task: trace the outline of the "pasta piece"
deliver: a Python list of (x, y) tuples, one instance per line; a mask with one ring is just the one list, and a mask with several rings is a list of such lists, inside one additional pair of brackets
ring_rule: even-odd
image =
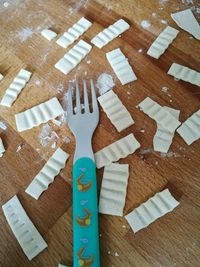
[(11, 107), (13, 103), (14, 103), (18, 96), (21, 92), (23, 88), (24, 88), (26, 84), (29, 80), (32, 74), (32, 73), (24, 69), (21, 69), (20, 71), (14, 79), (7, 90), (6, 91), (1, 101), (0, 105), (7, 106), (7, 107)]
[(60, 264), (59, 263), (58, 267), (67, 267), (67, 266)]
[(0, 72), (0, 82), (4, 77)]
[(167, 26), (159, 35), (156, 39), (152, 44), (147, 52), (148, 55), (157, 59), (161, 56), (173, 41), (176, 37), (179, 32), (179, 31), (169, 26)]
[(157, 124), (161, 125), (162, 127), (166, 129), (170, 132), (174, 132), (174, 130), (182, 123), (179, 121), (170, 114), (167, 110), (162, 107), (157, 103), (151, 99), (152, 98), (147, 97), (138, 105), (142, 111), (157, 122)]
[[(163, 128), (164, 127), (158, 124), (157, 125), (157, 130), (155, 136), (154, 134), (153, 143), (154, 151), (162, 152), (163, 153), (167, 153), (169, 149), (173, 139), (175, 132), (175, 130), (172, 132), (167, 129)], [(163, 108), (167, 111), (171, 113), (172, 116), (178, 120), (179, 119), (180, 111), (181, 110), (178, 110), (167, 107), (164, 106)]]
[(132, 229), (135, 233), (144, 228), (159, 218), (170, 212), (179, 205), (179, 203), (171, 194), (168, 189), (166, 189), (161, 192), (157, 193), (151, 198), (132, 211), (132, 212), (125, 216)]
[(53, 96), (53, 98), (41, 104), (35, 106), (23, 112), (16, 114), (15, 115), (16, 125), (19, 132), (27, 130), (46, 122), (64, 113), (64, 111), (57, 98)]
[(168, 71), (168, 74), (173, 76), (178, 79), (188, 82), (195, 85), (200, 86), (200, 72), (198, 72), (194, 70), (184, 66), (174, 63), (173, 63)]
[(174, 20), (179, 27), (193, 35), (196, 39), (200, 40), (200, 26), (192, 12), (190, 8), (176, 13), (171, 14), (172, 19)]
[(68, 31), (63, 34), (56, 42), (56, 43), (64, 48), (66, 48), (76, 40), (93, 25), (92, 24), (89, 20), (85, 19), (87, 18), (82, 17), (79, 21), (75, 23), (72, 27), (68, 29)]
[(12, 231), (28, 259), (31, 260), (47, 247), (46, 243), (36, 228), (33, 224), (28, 216), (25, 211), (16, 195), (13, 197), (6, 203), (2, 206), (3, 211), (8, 223), (11, 228)]
[(62, 168), (64, 168), (67, 158), (68, 160), (69, 155), (60, 148), (58, 148), (52, 156), (46, 163), (39, 173), (36, 176), (30, 184), (25, 191), (26, 193), (30, 195), (37, 200), (38, 200), (40, 196), (44, 191), (48, 189), (49, 184), (53, 182), (56, 175), (57, 176), (58, 175)]
[(67, 74), (79, 64), (84, 57), (91, 51), (92, 47), (91, 45), (82, 40), (80, 40), (76, 45), (65, 54), (63, 58), (62, 58), (55, 64), (55, 68), (56, 68), (66, 75)]
[(99, 48), (101, 48), (106, 45), (121, 34), (130, 28), (130, 26), (127, 22), (122, 19), (117, 20), (115, 23), (111, 25), (107, 28), (105, 29), (101, 32), (96, 35), (91, 41), (91, 43), (92, 43)]
[(105, 167), (104, 170), (103, 178), (101, 187), (99, 205), (99, 212), (105, 214), (120, 216), (123, 216), (123, 211), (125, 204), (126, 195), (128, 182), (129, 172), (129, 165), (127, 164), (123, 164), (113, 163), (110, 165)]
[(116, 75), (122, 84), (123, 85), (131, 82), (137, 80), (137, 78), (130, 65), (127, 59), (119, 48), (116, 49), (111, 51), (107, 53), (106, 54), (107, 59), (109, 62)]
[(132, 133), (128, 135), (111, 144), (99, 151), (95, 153), (95, 159), (97, 168), (99, 168), (110, 165), (113, 162), (117, 161), (121, 158), (125, 158), (126, 157), (130, 154), (134, 153), (140, 146), (139, 142), (135, 139), (134, 135)]
[(41, 35), (45, 38), (50, 41), (54, 39), (57, 35), (58, 34), (53, 31), (49, 29), (44, 29), (41, 33)]
[(200, 108), (197, 112), (193, 113), (193, 115), (188, 118), (177, 130), (177, 131), (187, 144), (190, 145), (195, 141), (199, 139), (200, 137)]
[(125, 129), (132, 125), (134, 122), (130, 114), (126, 108), (122, 103), (116, 94), (111, 90), (99, 97), (98, 96), (98, 100), (103, 109), (113, 125), (115, 126), (118, 132), (120, 132)]
[(0, 157), (2, 157), (5, 151), (5, 150), (2, 139), (1, 138), (0, 136)]

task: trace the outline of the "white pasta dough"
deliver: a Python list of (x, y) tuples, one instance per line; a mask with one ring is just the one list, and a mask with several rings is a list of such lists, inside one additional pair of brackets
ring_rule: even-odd
[(75, 23), (72, 27), (68, 29), (68, 31), (63, 34), (56, 42), (58, 44), (64, 48), (66, 48), (76, 40), (85, 32), (92, 26), (92, 23), (88, 20), (86, 18), (82, 17), (79, 21)]
[(126, 157), (130, 154), (134, 153), (140, 146), (139, 142), (136, 139), (132, 133), (126, 136), (107, 146), (99, 151), (95, 153), (95, 160), (97, 168), (99, 168), (110, 165), (112, 162), (116, 162), (117, 161), (121, 158), (125, 158)]
[(126, 108), (115, 93), (111, 90), (99, 97), (98, 96), (98, 100), (103, 109), (112, 123), (116, 128), (118, 132), (120, 132), (133, 124), (134, 122), (130, 114)]
[(167, 26), (159, 35), (156, 39), (152, 44), (147, 52), (148, 55), (157, 59), (163, 54), (168, 47), (173, 41), (176, 37), (179, 32), (179, 31), (169, 26)]
[(190, 145), (194, 142), (200, 138), (200, 109), (196, 112), (185, 121), (177, 130), (177, 131), (187, 144)]
[(41, 35), (45, 38), (50, 41), (54, 39), (57, 35), (58, 34), (53, 31), (49, 29), (44, 29), (41, 33)]
[(20, 245), (22, 249), (30, 261), (48, 246), (40, 234), (27, 215), (20, 202), (16, 195), (13, 197), (6, 203), (2, 206), (3, 211), (9, 225), (12, 231)]
[(32, 73), (24, 69), (21, 69), (20, 71), (14, 79), (10, 85), (7, 89), (0, 103), (0, 105), (7, 106), (7, 107), (11, 107), (13, 103), (14, 103), (18, 96), (21, 92), (22, 90), (26, 85), (30, 78), (32, 74)]
[(200, 86), (200, 72), (198, 72), (194, 70), (184, 66), (174, 63), (173, 63), (168, 71), (168, 74), (173, 76), (178, 79), (188, 82), (195, 85)]
[(68, 160), (69, 155), (60, 148), (58, 148), (52, 156), (47, 162), (41, 170), (36, 176), (27, 188), (25, 192), (30, 195), (37, 200), (44, 191), (48, 189), (49, 184), (53, 182), (56, 175), (57, 176), (58, 175), (62, 168), (64, 168), (67, 158)]
[(134, 72), (127, 59), (119, 48), (116, 49), (111, 51), (107, 53), (106, 54), (107, 59), (115, 73), (118, 78), (122, 84), (123, 85), (124, 85), (133, 81), (137, 80), (137, 78)]
[(92, 46), (86, 42), (82, 40), (80, 40), (76, 45), (65, 54), (63, 58), (62, 58), (55, 64), (55, 68), (56, 68), (60, 71), (66, 75), (67, 74), (74, 69), (91, 50), (92, 48)]
[(115, 23), (111, 25), (107, 28), (103, 30), (103, 31), (99, 33), (93, 38), (92, 37), (91, 43), (92, 43), (99, 48), (101, 48), (106, 45), (110, 42), (115, 38), (124, 32), (128, 29), (130, 28), (130, 26), (127, 22), (122, 19), (117, 20)]
[(2, 139), (0, 136), (0, 157), (2, 157), (5, 151), (5, 150)]
[(27, 130), (46, 122), (55, 118), (60, 115), (64, 113), (64, 111), (57, 98), (53, 96), (53, 98), (43, 103), (33, 107), (23, 112), (16, 114), (15, 115), (16, 125), (19, 132)]
[(113, 163), (110, 165), (105, 167), (104, 170), (100, 193), (99, 208), (99, 212), (105, 214), (120, 216), (123, 216), (123, 211), (125, 204), (126, 195), (128, 182), (129, 172), (129, 165), (127, 164), (123, 164)]
[(170, 212), (179, 205), (179, 203), (171, 194), (168, 189), (163, 190), (163, 191), (156, 194), (151, 198), (144, 203), (143, 203), (138, 207), (136, 208), (130, 213), (125, 216), (132, 229), (135, 233), (144, 228), (159, 218)]

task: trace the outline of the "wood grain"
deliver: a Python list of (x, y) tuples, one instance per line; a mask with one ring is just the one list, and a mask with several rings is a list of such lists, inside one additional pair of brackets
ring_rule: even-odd
[[(0, 214), (0, 266), (5, 267), (52, 267), (61, 262), (72, 267), (71, 173), (73, 154), (75, 145), (73, 136), (65, 122), (59, 128), (51, 122), (49, 124), (59, 137), (56, 144), (67, 151), (71, 156), (64, 169), (37, 202), (23, 191), (54, 151), (51, 147), (52, 142), (47, 146), (42, 146), (38, 137), (42, 129), (43, 125), (21, 133), (16, 132), (14, 114), (47, 100), (56, 95), (62, 103), (67, 89), (67, 84), (70, 79), (92, 78), (96, 80), (101, 73), (108, 73), (112, 75), (116, 84), (114, 90), (135, 119), (135, 124), (119, 134), (104, 113), (101, 111), (100, 123), (95, 133), (93, 143), (95, 152), (112, 142), (132, 132), (141, 144), (141, 149), (120, 162), (130, 164), (130, 173), (125, 211), (124, 215), (167, 186), (181, 203), (175, 210), (135, 235), (124, 218), (104, 215), (100, 215), (101, 267), (141, 267), (156, 266), (198, 267), (200, 255), (200, 194), (199, 141), (189, 146), (176, 134), (169, 154), (165, 157), (152, 151), (152, 141), (156, 128), (155, 122), (137, 109), (136, 105), (148, 95), (161, 104), (181, 110), (181, 122), (198, 109), (200, 105), (199, 88), (182, 81), (177, 82), (166, 73), (170, 66), (174, 62), (199, 70), (200, 66), (200, 43), (181, 30), (175, 41), (159, 60), (148, 57), (146, 52), (154, 39), (165, 27), (164, 21), (177, 29), (169, 14), (192, 6), (185, 1), (169, 1), (125, 0), (120, 1), (108, 0), (89, 1), (84, 0), (78, 1), (51, 0), (47, 1), (16, 0), (8, 2), (7, 8), (1, 0), (0, 7), (0, 72), (7, 77), (0, 83), (0, 99), (4, 94), (6, 89), (20, 68), (25, 67), (34, 73), (31, 80), (10, 109), (0, 106), (0, 118), (7, 126), (7, 130), (0, 130), (0, 135), (4, 140), (6, 152), (0, 160), (0, 204), (2, 205), (15, 194), (17, 194), (28, 214), (49, 245), (47, 249), (30, 262), (26, 258), (14, 237), (1, 210)], [(42, 28), (51, 27), (60, 35), (70, 26), (78, 20), (81, 16), (85, 16), (95, 24), (84, 34), (83, 39), (89, 41), (98, 32), (119, 18), (124, 18), (131, 24), (131, 28), (101, 50), (95, 47), (76, 69), (66, 76), (54, 68), (54, 64), (62, 57), (66, 50), (60, 47), (54, 42), (49, 42), (40, 35)], [(118, 81), (106, 59), (105, 53), (119, 46), (128, 59), (138, 78), (136, 82), (123, 86)], [(152, 25), (145, 29), (140, 26), (143, 20), (148, 20)], [(98, 183), (100, 188), (102, 176), (102, 170), (98, 170)], [(168, 94), (161, 90), (163, 86), (169, 87)], [(198, 1), (193, 0), (193, 6), (200, 7)], [(19, 145), (23, 146), (20, 151), (16, 152)], [(71, 142), (65, 142), (66, 135)]]

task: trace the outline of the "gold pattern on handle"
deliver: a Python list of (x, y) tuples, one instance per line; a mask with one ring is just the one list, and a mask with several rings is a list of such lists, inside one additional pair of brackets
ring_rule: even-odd
[(76, 218), (76, 222), (81, 226), (89, 226), (91, 222), (91, 212), (87, 209), (85, 208), (83, 209), (86, 214), (86, 216), (81, 218), (82, 217), (77, 216)]
[(78, 179), (77, 181), (78, 185), (78, 191), (85, 192), (89, 190), (92, 184), (93, 183), (89, 182), (86, 184), (82, 183), (81, 180), (83, 179), (84, 175), (85, 174), (81, 174)]
[(77, 255), (79, 259), (79, 260), (78, 262), (80, 267), (90, 267), (94, 262), (94, 258), (95, 257), (91, 256), (88, 258), (86, 258), (82, 257), (82, 255), (85, 249), (84, 247), (81, 247), (77, 254)]

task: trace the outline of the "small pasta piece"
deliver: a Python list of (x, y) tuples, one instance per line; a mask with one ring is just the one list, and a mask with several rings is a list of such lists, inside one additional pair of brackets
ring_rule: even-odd
[(44, 29), (43, 31), (42, 29), (41, 35), (49, 41), (53, 40), (57, 35), (58, 34), (53, 31), (49, 29)]
[(110, 165), (105, 167), (104, 170), (100, 193), (99, 208), (99, 212), (105, 214), (120, 216), (123, 216), (123, 211), (125, 204), (127, 189), (129, 173), (129, 165), (127, 164), (123, 164), (113, 163)]
[(47, 190), (50, 183), (53, 183), (55, 177), (58, 175), (62, 168), (64, 168), (67, 158), (68, 160), (69, 155), (60, 148), (58, 148), (52, 156), (46, 163), (39, 173), (36, 176), (30, 184), (25, 191), (26, 193), (30, 195), (37, 200), (38, 200), (41, 194), (46, 190)]
[(130, 114), (126, 108), (122, 103), (116, 94), (111, 90), (99, 97), (98, 96), (98, 100), (103, 109), (108, 117), (112, 123), (116, 128), (118, 132), (120, 132), (125, 129), (132, 125), (134, 122)]
[(5, 150), (2, 139), (0, 136), (0, 157), (2, 157), (5, 151)]
[(159, 218), (170, 212), (179, 205), (179, 203), (171, 194), (168, 189), (166, 189), (161, 192), (157, 193), (151, 198), (136, 208), (130, 213), (125, 216), (132, 229), (135, 233), (146, 227), (150, 224), (152, 223)]
[(0, 72), (0, 82), (4, 77)]
[(117, 161), (121, 158), (125, 158), (126, 157), (130, 154), (134, 153), (140, 146), (139, 142), (136, 139), (132, 133), (126, 136), (107, 146), (99, 151), (95, 153), (95, 160), (97, 168), (99, 168), (110, 165), (112, 162), (116, 162)]
[(47, 247), (47, 244), (42, 237), (26, 213), (19, 200), (16, 195), (15, 196), (2, 206), (3, 211), (7, 221), (12, 231), (20, 245), (23, 251), (28, 258), (30, 260), (31, 260)]

